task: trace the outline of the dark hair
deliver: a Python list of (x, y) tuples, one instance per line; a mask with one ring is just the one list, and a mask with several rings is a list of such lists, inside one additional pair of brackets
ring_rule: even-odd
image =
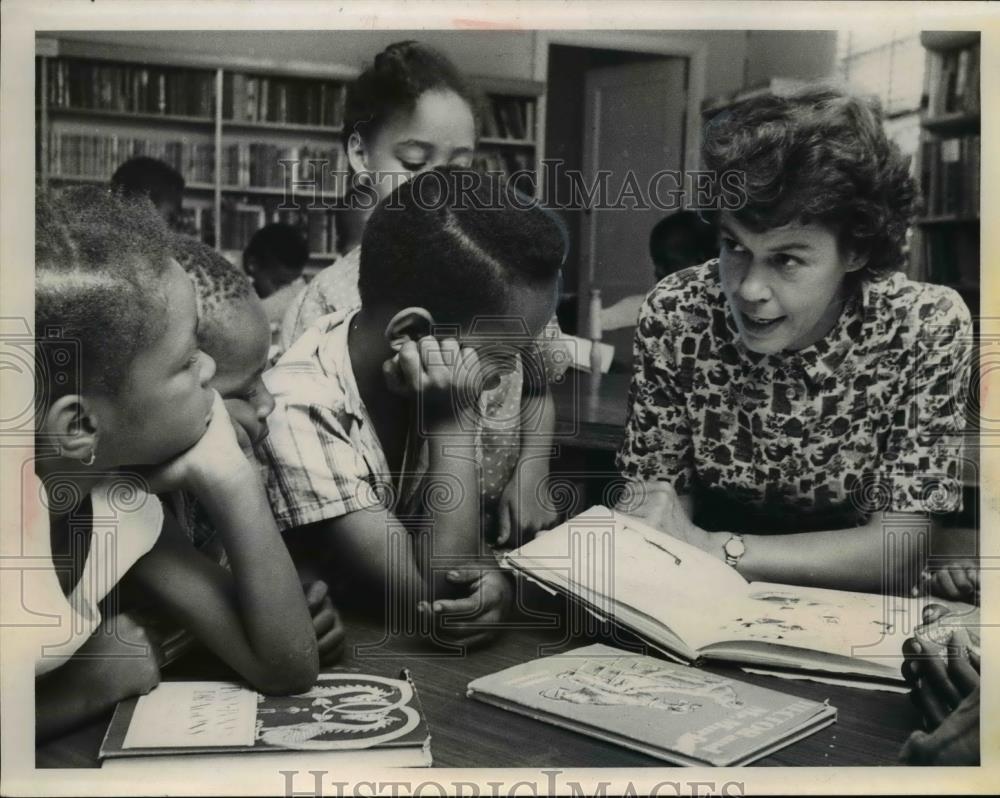
[(131, 159), (120, 165), (111, 178), (111, 187), (130, 196), (148, 196), (154, 204), (158, 205), (165, 200), (173, 198), (179, 199), (185, 189), (185, 181), (181, 174), (167, 163), (147, 156), (140, 156)]
[(480, 316), (509, 314), (509, 286), (553, 287), (565, 254), (564, 234), (552, 213), (499, 178), (443, 166), (418, 175), (395, 190), (376, 208), (365, 227), (362, 244), (358, 286), (363, 306), (382, 305), (397, 310), (408, 305), (426, 307), (439, 323), (462, 324)]
[(450, 90), (466, 100), (475, 115), (478, 104), (478, 96), (463, 79), (457, 69), (447, 57), (435, 49), (415, 41), (404, 41), (390, 45), (375, 57), (373, 64), (347, 87), (342, 140), (346, 150), (351, 135), (356, 132), (366, 141), (373, 137), (393, 114), (400, 112), (412, 112), (419, 98), (426, 92), (434, 90)]
[(165, 300), (160, 283), (170, 255), (167, 227), (149, 202), (137, 203), (105, 188), (86, 186), (66, 190), (57, 196), (40, 195), (36, 205), (35, 259), (36, 401), (39, 407), (66, 394), (92, 392), (117, 397), (125, 385), (134, 358), (162, 333), (166, 323)]
[(829, 87), (811, 87), (788, 97), (764, 96), (750, 99), (718, 114), (706, 125), (703, 146), (706, 167), (720, 176), (733, 170), (745, 174), (746, 204), (733, 213), (740, 223), (759, 231), (797, 221), (823, 223), (836, 231), (841, 246), (867, 259), (865, 268), (859, 273), (862, 278), (877, 279), (903, 266), (905, 234), (915, 210), (916, 188), (909, 171), (909, 161), (883, 131), (881, 106), (874, 100), (863, 100)]
[(174, 234), (171, 241), (172, 253), (178, 262), (193, 278), (199, 303), (199, 315), (197, 335), (200, 344), (210, 355), (216, 350), (222, 337), (222, 328), (225, 322), (225, 313), (235, 304), (250, 297), (257, 298), (249, 279), (244, 273), (211, 247), (192, 237)]
[(659, 278), (688, 266), (698, 265), (718, 255), (716, 223), (714, 214), (685, 210), (681, 210), (666, 216), (654, 225), (650, 233), (649, 242), (649, 252)]
[(243, 253), (244, 270), (249, 259), (254, 258), (258, 261), (259, 267), (272, 273), (281, 272), (285, 274), (292, 273), (297, 276), (301, 273), (309, 257), (309, 250), (305, 239), (300, 230), (285, 223), (276, 222), (265, 225), (254, 234)]

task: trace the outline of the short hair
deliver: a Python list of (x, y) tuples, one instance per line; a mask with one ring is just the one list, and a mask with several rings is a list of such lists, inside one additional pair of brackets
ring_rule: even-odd
[(68, 394), (92, 392), (116, 398), (125, 387), (134, 358), (154, 341), (166, 327), (166, 299), (162, 289), (162, 278), (170, 257), (169, 232), (150, 203), (135, 203), (106, 188), (87, 186), (68, 189), (57, 195), (40, 194), (36, 203), (35, 256), (35, 306), (36, 408)]
[[(439, 323), (464, 324), (480, 316), (509, 314), (510, 285), (553, 287), (565, 255), (564, 233), (551, 212), (498, 177), (443, 166), (418, 175), (397, 188), (372, 212), (363, 234), (358, 286), (363, 306), (384, 305), (396, 310), (409, 305), (426, 307)], [(471, 177), (474, 187), (470, 189), (466, 180)]]
[(392, 44), (376, 56), (373, 64), (362, 72), (348, 87), (346, 93), (342, 141), (346, 150), (351, 134), (358, 133), (366, 142), (376, 135), (393, 115), (400, 112), (412, 113), (420, 96), (429, 91), (440, 90), (452, 91), (468, 102), (471, 111), (476, 115), (479, 99), (478, 94), (467, 84), (451, 61), (435, 48), (410, 40)]
[(203, 348), (211, 353), (218, 350), (225, 338), (224, 326), (227, 313), (244, 301), (257, 298), (248, 276), (211, 247), (195, 238), (183, 235), (173, 235), (171, 242), (173, 255), (181, 266), (192, 276), (195, 285), (199, 308), (197, 337)]
[(148, 196), (154, 204), (158, 205), (166, 199), (179, 197), (184, 193), (185, 181), (181, 174), (165, 162), (146, 156), (140, 156), (131, 159), (120, 165), (111, 178), (111, 187), (129, 196)]
[(286, 272), (301, 273), (309, 257), (309, 250), (305, 239), (300, 230), (285, 223), (276, 222), (265, 225), (254, 234), (243, 253), (243, 264), (245, 269), (250, 257), (257, 259), (262, 268), (274, 271), (276, 263)]
[(749, 99), (714, 116), (705, 127), (703, 149), (706, 167), (717, 175), (736, 170), (745, 176), (746, 203), (733, 214), (740, 223), (758, 231), (797, 222), (826, 224), (837, 233), (840, 244), (867, 259), (859, 275), (863, 279), (878, 279), (905, 265), (904, 240), (915, 210), (916, 188), (909, 171), (909, 160), (884, 133), (880, 103), (851, 96), (838, 89), (820, 86), (807, 88), (788, 97), (765, 96)]
[(681, 210), (666, 216), (654, 225), (650, 233), (649, 242), (650, 257), (658, 270), (672, 268), (668, 258), (672, 253), (672, 238), (683, 237), (684, 258), (691, 261), (685, 265), (699, 265), (718, 254), (717, 237), (714, 215), (688, 210)]

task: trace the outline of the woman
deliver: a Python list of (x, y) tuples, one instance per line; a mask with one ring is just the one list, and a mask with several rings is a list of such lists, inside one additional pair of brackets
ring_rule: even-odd
[[(397, 186), (417, 174), (445, 165), (471, 169), (476, 141), (476, 96), (446, 56), (415, 41), (393, 43), (347, 88), (343, 140), (354, 181), (363, 219)], [(565, 370), (570, 358), (560, 347), (558, 326), (553, 318), (540, 339), (541, 362), (526, 363), (504, 378), (497, 388), (483, 392), (479, 412), (483, 433), (477, 448), (486, 512), (485, 527), (500, 545), (550, 526), (556, 521), (554, 506), (541, 500), (538, 488), (548, 476), (547, 453), (554, 427), (554, 405), (544, 389), (544, 377), (555, 378)], [(286, 312), (282, 325), (282, 349), (287, 349), (314, 321), (330, 312), (359, 307), (358, 278), (360, 247), (355, 247), (349, 254), (316, 276)]]
[[(919, 571), (926, 542), (889, 550), (886, 544), (928, 526), (927, 515), (961, 507), (961, 406), (970, 376), (971, 314), (954, 290), (910, 281), (901, 272), (904, 240), (916, 197), (906, 160), (884, 134), (878, 109), (834, 90), (812, 89), (791, 98), (764, 97), (748, 101), (714, 119), (705, 131), (705, 164), (726, 186), (740, 185), (740, 207), (722, 212), (720, 258), (664, 279), (649, 295), (640, 311), (629, 416), (618, 465), (625, 476), (643, 482), (644, 498), (635, 512), (729, 563), (748, 579), (857, 590), (897, 590)], [(897, 523), (887, 535), (889, 516)]]

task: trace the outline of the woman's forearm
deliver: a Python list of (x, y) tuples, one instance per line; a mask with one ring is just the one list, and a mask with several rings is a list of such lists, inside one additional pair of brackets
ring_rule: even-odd
[[(775, 535), (744, 535), (745, 551), (736, 568), (747, 580), (824, 587), (836, 589), (906, 595), (919, 579), (930, 541), (930, 530), (926, 517), (917, 515), (891, 515), (877, 514), (864, 526), (846, 529)], [(724, 560), (723, 546), (730, 536), (728, 532), (710, 533), (712, 553)]]

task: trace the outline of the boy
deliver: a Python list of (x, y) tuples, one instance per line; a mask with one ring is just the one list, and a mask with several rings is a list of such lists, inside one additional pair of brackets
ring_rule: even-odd
[[(397, 189), (375, 210), (364, 231), (359, 278), (361, 309), (326, 315), (295, 342), (266, 377), (277, 404), (263, 450), (269, 468), (268, 489), (275, 515), (301, 571), (323, 568), (333, 553), (349, 568), (364, 595), (386, 600), (388, 593), (437, 622), (439, 630), (469, 644), (485, 640), (484, 626), (500, 621), (510, 601), (511, 588), (484, 551), (482, 485), (491, 475), (480, 473), (481, 433), (477, 420), (479, 394), (515, 365), (516, 357), (535, 357), (534, 339), (552, 316), (563, 249), (561, 231), (545, 211), (503, 185), (482, 178), (475, 189), (457, 192), (455, 178), (469, 176), (441, 168), (420, 175)], [(448, 614), (464, 615), (463, 622), (440, 624)]]
[(140, 156), (128, 160), (117, 168), (111, 179), (111, 188), (130, 197), (148, 197), (160, 215), (171, 229), (180, 231), (182, 201), (185, 183), (181, 174), (168, 164), (148, 156)]

